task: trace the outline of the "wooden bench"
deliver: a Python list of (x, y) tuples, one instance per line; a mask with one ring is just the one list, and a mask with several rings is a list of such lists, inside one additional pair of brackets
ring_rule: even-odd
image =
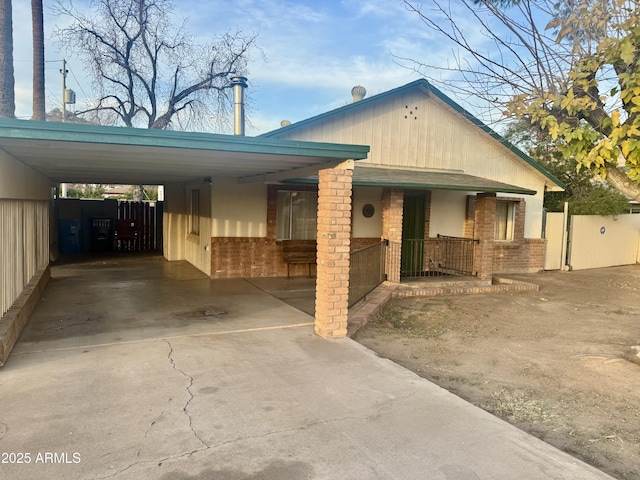
[(309, 277), (311, 277), (311, 265), (316, 263), (317, 249), (317, 242), (314, 240), (282, 240), (283, 254), (283, 258), (287, 265), (287, 278), (290, 278), (290, 264), (308, 264)]

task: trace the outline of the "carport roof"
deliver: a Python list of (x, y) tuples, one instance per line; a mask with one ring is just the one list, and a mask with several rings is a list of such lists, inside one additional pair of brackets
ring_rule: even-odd
[(346, 160), (366, 159), (369, 146), (310, 142), (215, 134), (143, 129), (9, 119), (0, 119), (0, 149), (56, 182), (76, 183), (131, 184), (156, 184), (197, 181), (207, 177), (247, 178), (256, 179), (278, 176), (282, 179), (307, 175), (322, 168), (327, 168)]
[[(492, 193), (505, 193), (535, 195), (537, 191), (467, 174), (460, 171), (443, 171), (413, 170), (386, 168), (356, 165), (353, 176), (353, 185), (362, 186), (379, 186), (410, 189), (453, 190)], [(307, 177), (285, 181), (285, 183), (318, 183), (318, 177), (315, 175)]]

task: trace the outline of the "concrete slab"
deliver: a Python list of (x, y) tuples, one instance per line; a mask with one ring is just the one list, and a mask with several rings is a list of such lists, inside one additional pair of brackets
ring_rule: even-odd
[[(49, 290), (20, 352), (16, 350), (0, 374), (0, 479), (213, 479), (217, 480), (262, 479), (436, 479), (606, 479), (610, 477), (534, 438), (372, 352), (349, 339), (326, 341), (314, 335), (312, 325), (297, 326), (310, 318), (243, 281), (209, 288), (199, 284), (219, 283), (196, 277), (192, 269), (179, 267), (165, 287), (140, 271), (138, 279), (157, 293), (149, 296), (127, 282), (110, 309), (98, 292), (112, 299), (115, 285), (76, 290), (75, 307), (68, 307)], [(221, 326), (194, 319), (194, 328), (187, 319), (170, 314), (219, 304), (239, 313)], [(77, 307), (83, 311), (90, 304), (96, 312), (106, 312), (107, 327), (92, 333), (83, 325), (72, 325), (56, 312)], [(66, 326), (60, 330), (49, 329), (50, 339), (38, 330), (47, 326), (46, 315)], [(134, 305), (141, 306), (139, 328), (128, 328), (136, 319)], [(118, 308), (130, 313), (110, 320), (111, 310)], [(176, 307), (168, 299), (185, 296)]]

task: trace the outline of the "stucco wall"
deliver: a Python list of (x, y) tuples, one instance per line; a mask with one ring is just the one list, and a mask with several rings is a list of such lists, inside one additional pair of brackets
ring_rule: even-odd
[(266, 237), (267, 204), (267, 186), (255, 183), (249, 184), (239, 184), (235, 181), (214, 179), (211, 202), (212, 237)]
[(431, 192), (431, 198), (429, 236), (434, 237), (438, 234), (443, 235), (460, 237), (464, 237), (464, 228), (466, 209), (466, 202), (467, 192), (436, 190)]
[[(381, 238), (382, 234), (382, 188), (376, 187), (353, 187), (353, 238)], [(367, 204), (372, 204), (375, 210), (374, 215), (367, 219), (363, 214), (363, 207)]]
[(20, 162), (0, 149), (0, 199), (12, 199), (49, 200), (51, 195), (51, 182), (47, 177)]

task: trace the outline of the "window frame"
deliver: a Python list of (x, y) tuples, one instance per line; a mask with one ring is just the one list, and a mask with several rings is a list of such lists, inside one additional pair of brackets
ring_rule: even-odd
[[(289, 240), (317, 240), (317, 220), (318, 198), (317, 190), (299, 189), (280, 189), (276, 191), (275, 202), (275, 236), (277, 242)], [(301, 195), (305, 198), (313, 198), (314, 202), (310, 211), (313, 212), (313, 228), (310, 230), (307, 229), (307, 233), (312, 233), (311, 238), (307, 235), (298, 236), (294, 234), (296, 209), (293, 202), (296, 195)], [(281, 223), (285, 220), (282, 220), (283, 210), (288, 210), (288, 216), (287, 222), (288, 226), (288, 233), (281, 232), (284, 228)], [(282, 196), (287, 196), (289, 203), (288, 208), (282, 205), (281, 200)]]
[[(516, 213), (519, 201), (514, 200), (497, 198), (496, 205), (496, 216), (494, 230), (494, 240), (500, 242), (513, 242), (515, 239)], [(506, 213), (503, 221), (499, 216), (499, 205), (506, 205)]]

